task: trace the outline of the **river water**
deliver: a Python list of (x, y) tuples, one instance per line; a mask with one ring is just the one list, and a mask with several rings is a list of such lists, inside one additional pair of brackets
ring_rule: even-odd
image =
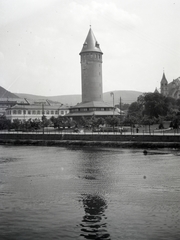
[(0, 239), (20, 240), (41, 239), (122, 239), (143, 240), (148, 239), (152, 240), (167, 239), (180, 239), (180, 159), (179, 152), (166, 150), (156, 151), (152, 151), (145, 156), (142, 149), (117, 149), (90, 147), (92, 148), (70, 148), (48, 147), (20, 146), (0, 146)]

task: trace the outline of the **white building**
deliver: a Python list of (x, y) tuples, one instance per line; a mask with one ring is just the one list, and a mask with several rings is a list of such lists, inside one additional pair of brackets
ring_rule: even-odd
[(69, 113), (69, 109), (67, 106), (61, 105), (14, 105), (13, 107), (7, 108), (5, 114), (7, 119), (11, 120), (12, 123), (14, 119), (18, 119), (22, 121), (25, 120), (32, 119), (38, 119), (42, 120), (42, 116), (44, 115), (47, 119), (49, 119), (53, 116), (56, 117), (60, 116), (64, 116)]

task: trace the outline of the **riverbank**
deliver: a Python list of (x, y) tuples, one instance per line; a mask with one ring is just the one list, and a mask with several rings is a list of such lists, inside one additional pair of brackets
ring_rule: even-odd
[(115, 141), (117, 142), (111, 141), (84, 141), (72, 140), (74, 141), (68, 140), (20, 140), (18, 139), (14, 140), (10, 139), (8, 140), (4, 140), (0, 139), (0, 145), (12, 145), (19, 146), (23, 145), (30, 146), (48, 146), (67, 147), (91, 147), (93, 146), (102, 147), (131, 148), (155, 149), (162, 148), (169, 148), (180, 149), (180, 143), (178, 142), (139, 142), (125, 141), (127, 142), (119, 141)]

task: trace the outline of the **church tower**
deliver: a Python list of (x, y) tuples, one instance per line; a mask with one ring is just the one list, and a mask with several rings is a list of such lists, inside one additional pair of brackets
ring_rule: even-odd
[(103, 54), (97, 41), (93, 33), (91, 27), (82, 48), (82, 49), (80, 53), (81, 63), (81, 74), (82, 94), (82, 103), (84, 103), (94, 101), (103, 101), (102, 84), (102, 56)]
[(161, 94), (166, 97), (168, 96), (168, 82), (165, 76), (165, 75), (164, 71), (163, 74), (162, 79), (160, 84)]

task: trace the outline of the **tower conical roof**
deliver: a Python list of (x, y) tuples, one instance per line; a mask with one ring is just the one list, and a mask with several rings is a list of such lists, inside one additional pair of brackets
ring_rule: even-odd
[(80, 54), (84, 52), (97, 52), (102, 53), (102, 52), (98, 43), (93, 33), (91, 28), (90, 28), (87, 36), (85, 41), (83, 45), (83, 47), (80, 53)]

